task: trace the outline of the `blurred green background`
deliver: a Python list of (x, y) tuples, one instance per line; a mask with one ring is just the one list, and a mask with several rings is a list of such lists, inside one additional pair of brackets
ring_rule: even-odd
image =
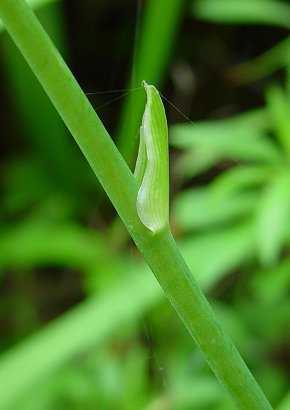
[[(287, 1), (265, 0), (108, 0), (104, 1), (30, 0), (40, 20), (59, 49), (130, 166), (134, 163), (145, 96), (140, 84), (143, 79), (157, 86), (162, 93), (169, 123), (171, 188), (171, 226), (184, 256), (218, 316), (274, 407), (280, 410), (290, 409), (289, 377), (290, 305), (289, 294), (290, 268), (290, 5)], [(0, 408), (4, 410), (96, 409), (105, 410), (230, 410), (234, 408), (136, 250), (97, 181), (59, 117), (7, 34), (1, 27), (0, 40), (1, 145), (0, 186), (1, 191), (0, 214), (0, 350)]]

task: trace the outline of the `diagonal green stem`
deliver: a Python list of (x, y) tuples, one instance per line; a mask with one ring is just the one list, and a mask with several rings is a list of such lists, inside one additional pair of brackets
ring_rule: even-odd
[(24, 0), (0, 0), (0, 16), (6, 28), (36, 75), (81, 149), (114, 205), (139, 249), (157, 278), (168, 298), (206, 358), (221, 383), (231, 396), (238, 408), (245, 410), (262, 410), (271, 409), (270, 405), (234, 346), (219, 325), (209, 304), (193, 277), (178, 249), (169, 230), (153, 235), (140, 221), (137, 215), (136, 208), (137, 185), (133, 176), (72, 74)]

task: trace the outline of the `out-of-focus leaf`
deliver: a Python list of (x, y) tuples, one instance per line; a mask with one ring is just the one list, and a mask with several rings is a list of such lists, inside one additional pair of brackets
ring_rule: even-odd
[(37, 203), (39, 203), (39, 198), (44, 198), (52, 194), (53, 190), (48, 176), (44, 170), (38, 158), (27, 157), (25, 159), (17, 157), (15, 157), (13, 161), (10, 161), (2, 167), (3, 173), (2, 183), (3, 195), (0, 206), (6, 215), (11, 215), (23, 212), (23, 210), (33, 206)]
[(290, 158), (290, 100), (283, 90), (278, 85), (274, 85), (267, 91), (267, 98), (269, 114), (271, 118), (271, 122), (273, 123), (273, 128), (277, 136), (280, 141), (282, 146)]
[(231, 196), (241, 191), (255, 190), (260, 189), (272, 174), (273, 170), (271, 167), (265, 166), (251, 166), (253, 165), (241, 166), (238, 165), (222, 173), (215, 178), (211, 185), (214, 190), (216, 191), (216, 195), (225, 196)]
[(289, 410), (290, 406), (290, 389), (289, 391), (282, 400), (279, 404), (277, 408), (276, 406), (276, 410)]
[[(129, 275), (130, 277), (102, 294), (89, 298), (66, 314), (53, 322), (22, 343), (8, 351), (0, 357), (0, 380), (1, 386), (0, 405), (1, 409), (7, 409), (9, 405), (17, 403), (13, 408), (21, 408), (21, 396), (38, 388), (39, 384), (66, 362), (85, 352), (90, 348), (105, 341), (122, 325), (124, 329), (129, 324), (139, 319), (140, 312), (162, 299), (162, 291), (152, 274), (141, 275), (138, 271), (138, 275)], [(23, 373), (18, 369), (25, 369), (25, 378)]]
[(207, 187), (207, 188), (192, 189), (182, 193), (176, 200), (174, 206), (174, 216), (176, 224), (184, 230), (197, 229), (205, 229), (214, 225), (218, 225), (227, 224), (237, 219), (250, 214), (255, 210), (258, 198), (256, 193), (250, 192), (238, 193), (230, 197), (226, 196), (216, 195), (216, 192)]
[[(290, 301), (288, 297), (282, 304), (280, 300), (272, 300), (265, 304), (266, 300), (262, 301), (257, 299), (247, 298), (244, 297), (237, 300), (236, 301), (237, 308), (242, 312), (244, 319), (248, 324), (252, 330), (252, 343), (256, 344), (255, 349), (257, 353), (266, 349), (273, 349), (277, 348), (277, 343), (288, 343), (290, 335), (289, 322)], [(265, 368), (265, 363), (260, 369), (263, 373)], [(244, 289), (240, 288), (240, 293), (244, 292)]]
[(207, 290), (222, 277), (233, 270), (253, 256), (255, 240), (252, 223), (245, 223), (239, 225), (221, 230), (216, 230), (179, 241), (181, 251), (190, 267), (197, 280), (203, 289)]
[(276, 164), (281, 162), (283, 158), (275, 144), (266, 136), (265, 131), (270, 129), (270, 124), (268, 119), (265, 115), (266, 111), (260, 110), (248, 113), (224, 120), (208, 121), (201, 122), (196, 125), (190, 124), (184, 124), (176, 125), (170, 128), (170, 141), (173, 146), (181, 149), (185, 149), (185, 153), (181, 157), (177, 163), (177, 169), (183, 176), (188, 177), (195, 175), (204, 171), (215, 165), (222, 160), (230, 160), (239, 164), (240, 161), (256, 161)]
[[(133, 59), (133, 69), (130, 74), (129, 83), (129, 87), (140, 87), (143, 80), (159, 88), (164, 78), (164, 74), (167, 70), (167, 65), (175, 43), (175, 38), (182, 18), (185, 2), (184, 0), (170, 0), (170, 7), (167, 0), (149, 0), (144, 3), (145, 7), (144, 17), (142, 21), (140, 33), (136, 33), (136, 41)], [(136, 136), (141, 123), (145, 100), (144, 92), (136, 94), (129, 93), (124, 103), (117, 134), (118, 138), (117, 145), (126, 161), (131, 165), (135, 156), (137, 139)]]
[(286, 236), (289, 225), (288, 221), (290, 213), (290, 172), (281, 172), (274, 176), (270, 184), (264, 187), (264, 192), (260, 199), (260, 204), (257, 210), (256, 233), (256, 237), (259, 256), (263, 264), (270, 265), (276, 263), (282, 249)]
[[(173, 410), (186, 409), (190, 409), (195, 410), (199, 409), (212, 408), (211, 406), (216, 405), (223, 401), (224, 397), (223, 393), (221, 389), (212, 377), (206, 377), (202, 375), (198, 377), (184, 378), (175, 381), (177, 382), (172, 388), (172, 406), (169, 408)], [(151, 410), (158, 409), (161, 407), (154, 406), (148, 408), (144, 410)], [(193, 384), (196, 388), (192, 389)], [(158, 403), (156, 399), (156, 406)]]
[(207, 170), (216, 165), (223, 160), (230, 161), (239, 165), (245, 162), (258, 162), (264, 164), (272, 163), (273, 164), (278, 164), (282, 162), (283, 158), (273, 142), (265, 135), (249, 134), (240, 135), (235, 134), (221, 138), (215, 138), (213, 133), (212, 138), (196, 141), (192, 140), (191, 147), (180, 157), (177, 163), (176, 168), (181, 175), (187, 178), (194, 176)]
[(285, 28), (290, 28), (290, 6), (286, 1), (274, 0), (234, 0), (230, 1), (226, 0), (199, 0), (193, 2), (192, 8), (194, 15), (201, 19), (220, 23), (231, 24), (263, 24), (279, 26)]
[(289, 66), (290, 54), (290, 37), (286, 37), (286, 38), (270, 49), (257, 57), (245, 62), (243, 62), (227, 69), (225, 74), (236, 84), (243, 84), (253, 82), (257, 80), (265, 77), (271, 74), (277, 70), (285, 66)]
[(105, 245), (98, 235), (83, 228), (71, 222), (64, 222), (52, 223), (41, 218), (39, 219), (29, 220), (22, 224), (12, 227), (1, 232), (0, 241), (0, 269), (11, 268), (31, 268), (38, 265), (50, 264), (78, 268), (76, 269), (87, 270), (90, 266), (99, 264), (106, 253)]
[(197, 122), (194, 124), (178, 124), (170, 127), (170, 143), (177, 148), (185, 148), (191, 146), (194, 141), (198, 142), (199, 141), (216, 139), (219, 140), (224, 138), (227, 139), (236, 135), (260, 134), (261, 132), (269, 130), (271, 126), (267, 112), (264, 108), (246, 112), (229, 118), (217, 120), (212, 120)]
[(278, 301), (284, 298), (286, 299), (288, 295), (289, 291), (290, 277), (290, 258), (288, 258), (278, 265), (271, 269), (261, 271), (253, 277), (252, 282), (252, 287), (255, 294), (259, 299), (263, 301), (268, 302)]
[[(0, 279), (2, 274), (10, 269), (16, 272), (19, 271), (25, 271), (39, 267), (48, 266), (54, 266), (77, 270), (83, 273), (83, 282), (85, 289), (89, 294), (98, 289), (106, 287), (114, 282), (127, 268), (129, 263), (127, 257), (112, 257), (112, 253), (107, 246), (106, 241), (99, 234), (68, 220), (62, 218), (62, 215), (53, 215), (49, 217), (40, 214), (36, 217), (32, 217), (21, 224), (20, 223), (2, 230), (0, 237)], [(52, 205), (52, 215), (62, 210), (54, 211)]]

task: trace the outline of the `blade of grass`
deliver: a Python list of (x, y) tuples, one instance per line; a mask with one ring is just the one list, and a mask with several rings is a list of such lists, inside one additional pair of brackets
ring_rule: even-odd
[(226, 24), (259, 24), (272, 25), (288, 29), (290, 28), (290, 8), (289, 4), (283, 1), (275, 0), (237, 0), (233, 1), (223, 0), (200, 0), (193, 2), (192, 8), (194, 15), (201, 19)]
[[(134, 67), (134, 75), (133, 82), (129, 79), (129, 87), (140, 87), (141, 81), (145, 79), (149, 83), (159, 87), (168, 63), (174, 44), (174, 40), (182, 14), (184, 4), (184, 0), (172, 0), (169, 8), (167, 0), (151, 0), (146, 4), (144, 18), (141, 25), (141, 30), (140, 43), (136, 52), (133, 63)], [(135, 156), (137, 144), (137, 135), (140, 125), (145, 102), (145, 95), (141, 92), (136, 93), (130, 93), (125, 101), (117, 134), (117, 144), (122, 155), (129, 165), (132, 165)]]
[(267, 91), (266, 95), (267, 103), (267, 109), (273, 125), (273, 128), (278, 139), (284, 152), (289, 159), (290, 156), (290, 115), (289, 102), (290, 100), (288, 94), (284, 92), (282, 88), (277, 85), (272, 85)]
[(234, 66), (230, 67), (226, 70), (226, 74), (231, 80), (237, 84), (244, 84), (256, 81), (269, 75), (283, 67), (288, 66), (290, 61), (290, 37), (288, 36), (283, 40), (273, 47), (257, 57), (245, 62), (243, 62)]
[(289, 201), (290, 197), (289, 180), (289, 171), (283, 171), (274, 176), (274, 177), (266, 186), (260, 198), (260, 203), (257, 209), (256, 226), (256, 238), (258, 254), (262, 263), (267, 266), (273, 266), (278, 263), (279, 257), (286, 239), (288, 228), (287, 220), (288, 222), (290, 208)]
[(223, 386), (231, 396), (238, 408), (256, 410), (270, 409), (272, 408), (236, 349), (218, 322), (208, 302), (196, 282), (178, 249), (170, 231), (166, 230), (153, 234), (141, 223), (136, 212), (137, 184), (134, 177), (81, 89), (60, 55), (24, 0), (0, 0), (0, 16), (8, 31), (26, 59), (74, 137), (118, 212), (128, 230), (163, 289), (169, 300), (177, 312)]

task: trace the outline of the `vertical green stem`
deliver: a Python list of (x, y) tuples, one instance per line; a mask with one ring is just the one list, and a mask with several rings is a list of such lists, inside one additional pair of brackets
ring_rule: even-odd
[[(129, 86), (134, 87), (140, 87), (141, 83), (144, 79), (150, 84), (153, 84), (158, 87), (168, 64), (170, 54), (174, 46), (176, 33), (181, 19), (183, 9), (185, 4), (185, 0), (170, 0), (170, 6), (168, 6), (168, 0), (148, 0), (144, 9), (144, 17), (141, 25), (140, 42), (137, 46), (136, 53), (133, 57), (134, 77)], [(136, 135), (139, 129), (142, 117), (145, 101), (145, 96), (142, 91), (137, 93), (130, 93), (127, 97), (124, 104), (117, 136), (117, 145), (122, 155), (129, 165), (132, 165), (135, 156), (137, 143)]]
[(231, 396), (238, 408), (245, 410), (266, 410), (271, 409), (270, 405), (234, 346), (218, 323), (211, 308), (184, 261), (169, 231), (163, 231), (154, 235), (141, 223), (137, 215), (136, 208), (137, 185), (133, 176), (72, 74), (24, 0), (0, 0), (0, 16), (6, 28), (17, 45), (65, 122), (96, 174), (125, 224), (132, 237), (154, 273), (170, 301), (181, 318), (195, 341), (204, 354), (209, 364), (224, 387)]

